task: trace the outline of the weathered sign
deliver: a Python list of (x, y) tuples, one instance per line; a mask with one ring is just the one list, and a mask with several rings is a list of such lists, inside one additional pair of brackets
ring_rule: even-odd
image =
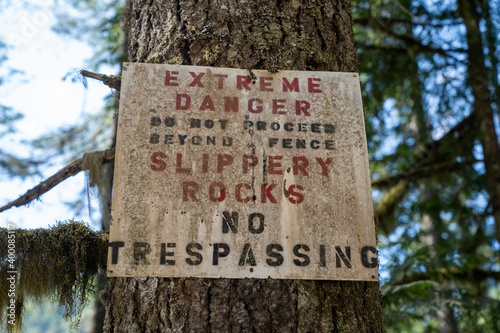
[(378, 280), (377, 257), (366, 140), (358, 73), (287, 71), (275, 72), (206, 67), (126, 63), (123, 72), (120, 102), (107, 276), (131, 276), (322, 279), (331, 280)]

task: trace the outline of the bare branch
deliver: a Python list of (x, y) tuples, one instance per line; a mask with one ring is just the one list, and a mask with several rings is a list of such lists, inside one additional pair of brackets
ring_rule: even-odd
[(114, 161), (115, 153), (115, 149), (107, 149), (109, 150), (93, 152), (86, 154), (81, 158), (73, 162), (64, 168), (60, 170), (55, 174), (33, 188), (17, 199), (7, 204), (0, 208), (0, 213), (13, 207), (17, 207), (25, 205), (38, 198), (66, 179), (79, 173), (79, 172), (84, 170), (83, 165), (84, 160), (90, 155), (98, 154), (103, 164), (105, 164)]
[(121, 76), (117, 75), (106, 75), (92, 72), (85, 70), (81, 70), (80, 73), (82, 76), (92, 78), (98, 80), (102, 82), (106, 85), (113, 89), (120, 90), (121, 84)]

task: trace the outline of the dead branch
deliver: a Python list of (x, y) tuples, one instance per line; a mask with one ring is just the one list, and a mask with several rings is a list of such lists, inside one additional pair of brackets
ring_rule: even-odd
[(99, 151), (86, 154), (81, 158), (73, 162), (33, 188), (27, 191), (24, 195), (0, 208), (0, 213), (13, 207), (17, 207), (25, 205), (38, 198), (66, 179), (77, 174), (81, 171), (87, 170), (83, 168), (83, 162), (89, 154), (98, 154), (103, 164), (105, 164), (113, 161), (115, 156), (115, 149), (109, 149), (104, 151)]
[(85, 77), (92, 78), (98, 80), (102, 82), (109, 87), (113, 89), (120, 90), (121, 84), (121, 76), (117, 75), (106, 75), (92, 72), (85, 70), (80, 70), (80, 74)]

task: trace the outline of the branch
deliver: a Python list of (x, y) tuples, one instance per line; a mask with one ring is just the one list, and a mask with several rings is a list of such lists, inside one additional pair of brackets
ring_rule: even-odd
[[(451, 19), (447, 20), (443, 20), (439, 23), (432, 22), (412, 21), (407, 20), (409, 19), (398, 18), (390, 17), (392, 18), (378, 17), (365, 17), (361, 18), (354, 18), (353, 20), (355, 24), (359, 24), (363, 26), (370, 24), (370, 20), (382, 20), (387, 23), (392, 25), (397, 24), (411, 24), (415, 26), (426, 26), (434, 28), (439, 28), (446, 27), (454, 25), (460, 25), (464, 23), (460, 20), (453, 20)], [(434, 20), (436, 19), (431, 19)]]
[(479, 161), (475, 160), (461, 162), (457, 162), (455, 158), (458, 153), (457, 149), (453, 149), (454, 156), (446, 153), (447, 147), (455, 147), (459, 141), (466, 142), (472, 142), (473, 138), (475, 134), (474, 129), (475, 123), (474, 114), (472, 113), (451, 129), (439, 139), (431, 141), (425, 144), (423, 148), (419, 153), (415, 154), (415, 158), (412, 162), (410, 167), (397, 174), (378, 179), (372, 181), (372, 186), (383, 187), (391, 186), (396, 184), (403, 179), (409, 179), (429, 174), (434, 172), (451, 171), (455, 170), (465, 165), (466, 166)]
[[(49, 299), (58, 302), (58, 306), (65, 318), (76, 324), (80, 319), (83, 308), (92, 297), (94, 286), (93, 282), (99, 271), (105, 269), (106, 265), (109, 238), (108, 234), (96, 232), (83, 222), (67, 221), (48, 228), (32, 229), (28, 230), (0, 228), (0, 280), (4, 289), (6, 278), (13, 276), (8, 271), (16, 270), (17, 295), (24, 295), (16, 298), (15, 309), (17, 330), (13, 328), (14, 332), (21, 331), (23, 308), (30, 301), (41, 306)], [(0, 307), (5, 314), (7, 304), (11, 304), (7, 292), (0, 292)], [(9, 254), (11, 235), (15, 231), (15, 245), (16, 249), (14, 259)], [(15, 260), (15, 267), (11, 264), (8, 260)]]
[(17, 207), (25, 205), (38, 198), (66, 179), (77, 174), (81, 171), (87, 170), (83, 168), (83, 162), (91, 156), (97, 155), (104, 165), (105, 164), (113, 161), (115, 156), (115, 149), (109, 149), (107, 150), (88, 153), (83, 155), (83, 157), (73, 162), (64, 168), (60, 170), (55, 174), (33, 188), (17, 199), (0, 208), (0, 213), (13, 207)]
[(80, 73), (82, 76), (95, 79), (100, 81), (104, 84), (113, 89), (120, 90), (121, 84), (121, 76), (117, 75), (106, 75), (92, 72), (85, 70), (81, 70)]
[(400, 201), (401, 201), (409, 190), (408, 181), (407, 179), (400, 179), (398, 183), (385, 192), (383, 196), (376, 201), (374, 214), (378, 217), (379, 221), (379, 225), (378, 227), (379, 231), (388, 236), (395, 228), (396, 224), (396, 219), (394, 213), (395, 210)]
[(395, 185), (404, 180), (408, 181), (427, 177), (429, 175), (434, 175), (445, 172), (451, 172), (455, 171), (460, 170), (464, 167), (472, 165), (478, 162), (483, 162), (480, 160), (473, 160), (461, 162), (457, 162), (455, 159), (450, 161), (437, 164), (420, 165), (416, 165), (414, 169), (404, 171), (400, 173), (373, 180), (372, 180), (371, 184), (373, 187), (382, 188)]
[(450, 268), (439, 268), (433, 271), (422, 273), (414, 273), (410, 275), (405, 275), (398, 281), (393, 282), (389, 285), (392, 287), (406, 284), (418, 281), (428, 280), (437, 281), (440, 279), (466, 281), (483, 281), (489, 278), (499, 281), (500, 279), (500, 271), (488, 270), (477, 268), (467, 269), (463, 269), (456, 267), (452, 267)]
[(450, 57), (458, 61), (460, 61), (451, 53), (466, 53), (468, 49), (460, 48), (451, 48), (444, 49), (436, 45), (430, 44), (423, 44), (423, 41), (410, 34), (400, 34), (395, 32), (392, 28), (387, 25), (387, 23), (391, 23), (391, 19), (380, 18), (370, 17), (371, 18), (358, 19), (356, 20), (358, 24), (364, 22), (364, 26), (370, 26), (376, 30), (380, 32), (385, 33), (390, 37), (404, 43), (406, 48), (412, 47), (416, 47), (420, 53), (436, 53), (446, 57)]

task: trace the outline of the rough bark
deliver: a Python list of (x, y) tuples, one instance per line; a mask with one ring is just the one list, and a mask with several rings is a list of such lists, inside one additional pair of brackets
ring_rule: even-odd
[(227, 279), (116, 278), (111, 280), (107, 288), (101, 295), (107, 310), (104, 332), (384, 332), (378, 287), (377, 283), (357, 282), (341, 282), (289, 280)]
[[(125, 13), (129, 36), (129, 62), (169, 63), (254, 69), (267, 69), (271, 71), (286, 69), (300, 70), (353, 71), (357, 69), (349, 0), (315, 2), (309, 1), (237, 1), (233, 0), (215, 1), (159, 1), (131, 0)], [(255, 279), (229, 279), (113, 278), (101, 295), (107, 310), (104, 332), (385, 332), (378, 283), (357, 282)]]
[(159, 1), (131, 0), (125, 14), (129, 31), (129, 61), (134, 62), (161, 63), (177, 63), (187, 65), (214, 66), (276, 70), (282, 69), (339, 71), (356, 72), (357, 59), (354, 46), (350, 2), (345, 0), (333, 1), (239, 1), (235, 0), (215, 1)]

